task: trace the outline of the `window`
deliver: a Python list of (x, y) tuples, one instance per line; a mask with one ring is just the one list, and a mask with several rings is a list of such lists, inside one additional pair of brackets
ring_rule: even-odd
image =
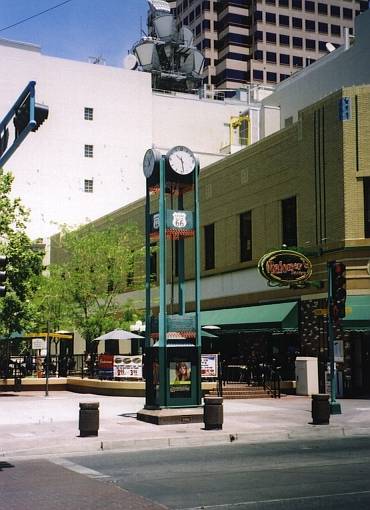
[(293, 66), (296, 67), (303, 67), (303, 58), (298, 56), (293, 56)]
[(331, 5), (330, 10), (331, 16), (336, 17), (340, 17), (340, 7), (336, 6)]
[(339, 25), (331, 25), (331, 34), (336, 36), (340, 36), (341, 34), (341, 29)]
[(93, 158), (93, 145), (91, 145), (85, 144), (84, 149), (84, 156), (88, 158)]
[(280, 64), (285, 65), (290, 65), (290, 56), (285, 54), (280, 54)]
[(261, 70), (253, 70), (253, 79), (257, 81), (263, 81), (263, 71)]
[(328, 32), (328, 24), (326, 23), (319, 22), (318, 25), (318, 29), (319, 33), (322, 33), (327, 34)]
[(89, 107), (85, 107), (84, 110), (84, 119), (92, 121), (93, 119), (93, 108)]
[(215, 247), (214, 224), (209, 224), (204, 227), (205, 255), (205, 270), (215, 269)]
[(316, 49), (316, 41), (311, 39), (306, 39), (306, 50), (315, 51)]
[(281, 15), (279, 15), (279, 24), (280, 26), (284, 26), (289, 27), (289, 16)]
[(322, 3), (318, 3), (318, 13), (323, 15), (327, 15), (328, 13), (328, 7), (327, 5)]
[(277, 4), (276, 3), (276, 0), (265, 0), (265, 2), (268, 6), (268, 4), (273, 5)]
[(84, 192), (87, 193), (93, 193), (93, 180), (91, 179), (85, 179), (84, 182)]
[(297, 216), (296, 197), (291, 197), (282, 201), (282, 243), (289, 247), (297, 246)]
[(290, 77), (290, 75), (282, 74), (280, 74), (280, 82), (281, 82)]
[(254, 34), (255, 41), (263, 41), (263, 33), (264, 32), (256, 30), (258, 31), (255, 31), (255, 36)]
[(308, 31), (315, 31), (316, 27), (316, 25), (315, 21), (311, 20), (305, 20), (305, 30)]
[(289, 0), (279, 0), (279, 6), (282, 7), (287, 7), (288, 9), (289, 5)]
[(302, 0), (292, 0), (292, 7), (293, 9), (297, 9), (301, 10), (302, 8)]
[(250, 211), (240, 214), (240, 262), (244, 262), (252, 260), (252, 215)]
[(272, 44), (276, 44), (276, 34), (274, 33), (266, 32), (266, 42)]
[(363, 180), (364, 202), (364, 234), (365, 238), (369, 238), (370, 236), (370, 178), (366, 176)]
[(272, 52), (266, 52), (266, 62), (272, 63), (276, 63), (276, 53)]
[(266, 78), (267, 82), (271, 82), (276, 83), (277, 81), (277, 73), (271, 72), (267, 72), (266, 74)]
[(290, 37), (288, 35), (280, 34), (279, 39), (280, 45), (290, 46)]
[(262, 21), (262, 11), (255, 11), (254, 17), (255, 21)]
[(276, 24), (276, 14), (272, 13), (266, 12), (265, 17), (266, 23)]
[(315, 5), (314, 1), (305, 0), (305, 10), (308, 12), (315, 12)]
[(259, 50), (256, 50), (254, 53), (254, 59), (257, 60), (263, 61), (263, 51)]
[(292, 20), (292, 24), (293, 28), (300, 29), (302, 29), (302, 19), (300, 18), (293, 17)]
[(293, 37), (293, 47), (298, 48), (302, 48), (303, 46), (303, 39), (299, 37)]
[(327, 53), (328, 51), (326, 46), (326, 42), (323, 41), (319, 41), (319, 51), (322, 52), (323, 52)]
[(353, 15), (352, 9), (347, 8), (343, 8), (343, 18), (346, 19), (351, 19), (352, 21)]

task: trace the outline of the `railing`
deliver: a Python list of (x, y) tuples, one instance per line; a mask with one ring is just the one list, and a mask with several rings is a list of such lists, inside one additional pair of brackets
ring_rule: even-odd
[(270, 392), (273, 398), (280, 398), (281, 394), (281, 382), (280, 367), (276, 367), (269, 364), (262, 363), (260, 364), (246, 365), (224, 364), (220, 366), (217, 390), (218, 395), (222, 397), (222, 387), (227, 384), (244, 384), (252, 386), (262, 386), (265, 390)]
[(263, 384), (264, 390), (270, 391), (273, 398), (281, 398), (281, 377), (279, 371), (279, 367), (273, 367), (266, 365), (264, 373)]

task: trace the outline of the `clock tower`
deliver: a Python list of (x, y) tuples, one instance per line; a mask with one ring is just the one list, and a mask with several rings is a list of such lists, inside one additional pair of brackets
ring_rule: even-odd
[[(146, 315), (145, 362), (146, 397), (145, 406), (137, 415), (139, 420), (160, 424), (161, 410), (173, 408), (174, 412), (171, 423), (182, 423), (181, 410), (186, 408), (185, 414), (192, 421), (202, 422), (203, 418), (201, 403), (201, 374), (200, 367), (201, 345), (200, 310), (200, 251), (199, 228), (199, 190), (198, 186), (199, 164), (193, 152), (185, 146), (175, 146), (164, 155), (153, 149), (149, 149), (145, 154), (143, 162), (143, 169), (146, 180)], [(151, 251), (155, 242), (158, 242), (159, 262), (159, 309), (153, 309), (151, 298)], [(194, 293), (190, 301), (196, 305), (191, 310), (187, 309), (185, 293), (185, 257), (191, 257), (195, 260)], [(190, 199), (186, 202), (192, 204), (189, 208), (184, 208), (184, 197), (186, 193)], [(185, 249), (185, 243), (191, 244), (193, 249)], [(154, 194), (158, 197), (157, 201), (150, 197)], [(172, 262), (168, 268), (168, 261)]]

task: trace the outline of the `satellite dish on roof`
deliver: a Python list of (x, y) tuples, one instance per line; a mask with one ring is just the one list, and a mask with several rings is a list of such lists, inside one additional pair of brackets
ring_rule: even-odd
[(171, 10), (169, 4), (164, 0), (148, 0), (148, 2), (151, 8), (156, 11), (161, 11), (170, 12)]
[(334, 45), (332, 43), (328, 42), (326, 44), (326, 48), (330, 53), (334, 51), (336, 49)]
[(127, 55), (126, 55), (123, 61), (123, 65), (124, 69), (131, 70), (135, 70), (138, 65), (138, 61), (135, 55), (133, 54), (129, 54)]

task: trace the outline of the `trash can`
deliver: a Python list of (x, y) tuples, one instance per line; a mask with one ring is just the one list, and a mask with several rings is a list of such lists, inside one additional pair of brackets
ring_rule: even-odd
[(207, 397), (207, 395), (204, 399), (204, 418), (205, 430), (222, 429), (223, 421), (223, 397)]
[(313, 424), (329, 424), (330, 417), (329, 394), (312, 394), (312, 416)]
[(17, 376), (15, 377), (14, 378), (14, 390), (15, 392), (19, 392), (21, 391), (21, 387), (22, 381), (21, 377)]
[(80, 407), (79, 414), (79, 425), (80, 437), (93, 436), (97, 436), (99, 428), (99, 402), (94, 402), (92, 403), (80, 403), (79, 406)]

